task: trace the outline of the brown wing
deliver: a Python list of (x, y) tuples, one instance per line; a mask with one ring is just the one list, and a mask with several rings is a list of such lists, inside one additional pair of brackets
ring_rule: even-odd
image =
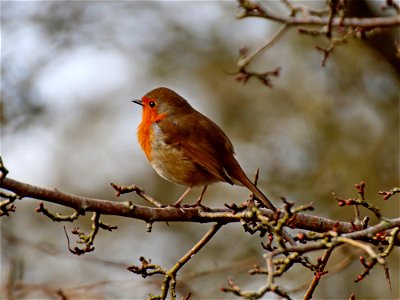
[[(233, 184), (232, 180), (226, 172), (224, 167), (224, 163), (228, 158), (234, 154), (233, 147), (229, 139), (217, 125), (209, 119), (195, 110), (193, 113), (176, 116), (173, 119), (167, 118), (159, 122), (159, 126), (166, 136), (165, 142), (174, 145), (179, 145), (184, 152), (186, 156), (199, 165), (204, 169), (215, 176), (220, 180)], [(180, 124), (186, 124), (182, 127)]]

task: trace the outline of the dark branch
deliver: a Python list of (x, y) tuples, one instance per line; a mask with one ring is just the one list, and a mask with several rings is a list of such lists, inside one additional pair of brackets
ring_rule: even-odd
[(310, 15), (302, 17), (292, 16), (285, 16), (276, 14), (266, 10), (249, 9), (243, 2), (250, 2), (248, 1), (239, 1), (245, 10), (237, 16), (238, 18), (251, 17), (255, 17), (264, 18), (281, 23), (287, 24), (289, 26), (299, 26), (315, 25), (324, 26), (329, 24), (333, 27), (356, 27), (365, 29), (374, 28), (382, 28), (395, 27), (400, 25), (400, 16), (377, 17), (373, 18), (350, 18), (334, 17), (334, 18), (314, 16)]
[[(5, 177), (1, 183), (1, 188), (14, 192), (21, 198), (28, 197), (49, 202), (58, 204), (75, 209), (80, 212), (95, 212), (106, 215), (113, 215), (139, 219), (148, 222), (198, 222), (202, 223), (213, 222), (218, 222), (227, 223), (238, 222), (242, 219), (247, 217), (248, 212), (245, 211), (237, 213), (227, 208), (218, 208), (205, 211), (201, 208), (185, 208), (177, 209), (173, 207), (160, 208), (137, 205), (129, 201), (121, 202), (99, 199), (85, 197), (64, 193), (54, 189), (49, 189), (31, 185)], [(318, 232), (326, 232), (334, 229), (338, 233), (349, 233), (354, 231), (354, 225), (350, 222), (340, 222), (317, 216), (298, 213), (291, 218), (290, 224), (294, 228)], [(272, 219), (276, 216), (271, 210), (263, 209), (262, 214)], [(395, 244), (400, 241), (397, 239)]]

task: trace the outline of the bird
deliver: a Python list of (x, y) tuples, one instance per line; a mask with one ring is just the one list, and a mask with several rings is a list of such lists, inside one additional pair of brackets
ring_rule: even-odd
[(218, 182), (224, 182), (234, 185), (241, 185), (247, 187), (265, 207), (276, 213), (277, 209), (258, 187), (249, 179), (237, 161), (232, 143), (222, 129), (210, 119), (196, 110), (181, 96), (169, 88), (159, 87), (148, 92), (140, 99), (131, 100), (142, 107), (142, 118), (137, 130), (138, 142), (154, 170), (163, 178), (173, 183), (188, 187), (182, 195), (172, 206), (180, 207), (181, 203), (193, 187), (203, 187), (201, 194), (193, 206), (200, 206), (208, 185)]

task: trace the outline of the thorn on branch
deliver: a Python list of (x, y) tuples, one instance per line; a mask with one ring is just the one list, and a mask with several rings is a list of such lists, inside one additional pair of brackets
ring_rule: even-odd
[[(257, 186), (259, 177), (259, 168), (257, 168), (254, 176), (253, 182), (255, 186)], [(253, 193), (250, 194), (250, 199), (248, 204), (249, 206), (253, 206), (254, 204), (255, 194)]]

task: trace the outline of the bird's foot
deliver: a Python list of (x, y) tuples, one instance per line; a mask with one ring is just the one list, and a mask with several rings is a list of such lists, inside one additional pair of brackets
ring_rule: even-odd
[(182, 207), (181, 205), (181, 201), (177, 201), (177, 202), (171, 204), (163, 205), (162, 208), (173, 208), (178, 209), (183, 213), (184, 211), (184, 207), (186, 206)]
[(200, 208), (205, 211), (207, 211), (211, 209), (210, 207), (205, 206), (201, 204), (201, 201), (197, 201), (193, 204), (184, 205), (185, 208)]

